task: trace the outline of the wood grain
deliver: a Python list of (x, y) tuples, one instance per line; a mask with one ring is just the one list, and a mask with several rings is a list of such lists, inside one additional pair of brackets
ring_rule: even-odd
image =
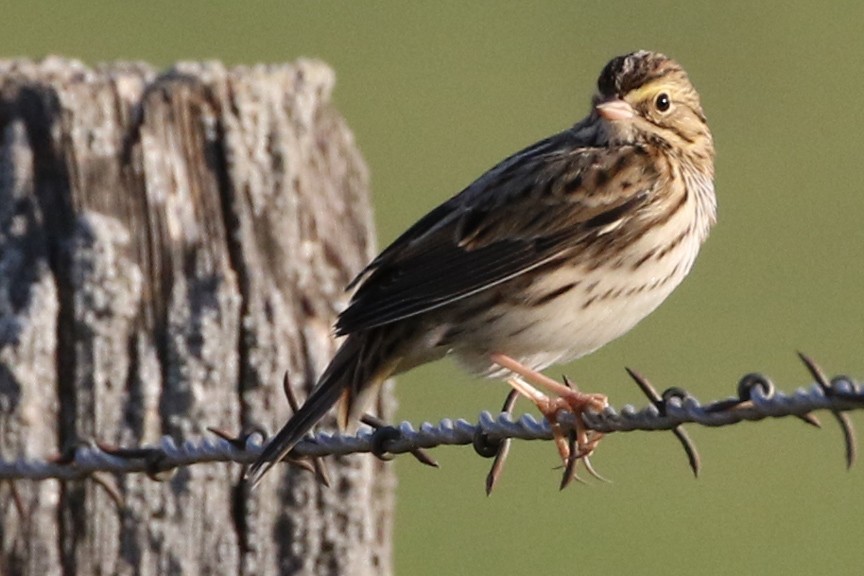
[[(329, 101), (335, 75), (324, 64), (308, 60), (286, 65), (227, 68), (219, 63), (182, 63), (161, 74), (141, 63), (114, 63), (91, 68), (71, 59), (0, 61), (0, 449), (4, 458), (52, 454), (93, 439), (129, 447), (152, 442), (167, 433), (177, 439), (205, 434), (207, 425), (237, 431), (259, 425), (273, 432), (289, 414), (280, 383), (286, 369), (296, 389), (307, 391), (334, 350), (331, 326), (346, 296), (342, 288), (372, 255), (374, 239), (366, 168), (345, 122)], [(366, 456), (329, 461), (333, 488), (319, 487), (310, 474), (283, 466), (250, 495), (241, 480), (241, 468), (228, 464), (189, 467), (160, 484), (140, 475), (100, 478), (122, 496), (121, 506), (95, 481), (0, 484), (0, 574), (389, 574), (394, 479), (389, 468)]]

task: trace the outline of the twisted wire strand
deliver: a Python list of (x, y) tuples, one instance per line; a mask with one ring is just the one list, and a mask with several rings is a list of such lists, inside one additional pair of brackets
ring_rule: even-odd
[[(769, 379), (757, 374), (746, 375), (740, 382), (737, 396), (705, 404), (680, 389), (668, 389), (661, 397), (639, 374), (629, 371), (652, 402), (641, 410), (627, 404), (618, 410), (611, 406), (600, 412), (586, 412), (581, 415), (588, 429), (604, 433), (642, 431), (677, 431), (683, 423), (714, 427), (729, 426), (740, 422), (795, 416), (816, 423), (809, 413), (825, 409), (833, 413), (843, 427), (847, 444), (847, 462), (851, 465), (855, 451), (851, 425), (843, 413), (864, 408), (864, 388), (848, 377), (841, 376), (829, 381), (813, 362), (801, 355), (817, 382), (790, 394), (775, 390)], [(131, 449), (116, 448), (94, 443), (78, 446), (66, 454), (50, 459), (27, 458), (0, 461), (0, 480), (31, 479), (77, 479), (99, 472), (128, 473), (143, 472), (158, 480), (165, 471), (194, 464), (221, 462), (252, 463), (263, 450), (264, 436), (257, 432), (233, 438), (213, 429), (217, 437), (203, 437), (186, 440), (178, 445), (171, 437), (162, 437), (157, 444)], [(423, 423), (417, 429), (407, 422), (375, 430), (363, 427), (356, 435), (320, 433), (299, 443), (292, 453), (292, 458), (371, 453), (380, 457), (411, 452), (417, 456), (422, 449), (448, 445), (476, 445), (479, 436), (494, 444), (506, 439), (549, 440), (553, 437), (551, 427), (545, 420), (539, 421), (529, 414), (514, 419), (507, 413), (493, 414), (484, 410), (475, 424), (463, 419), (443, 419), (437, 424)], [(573, 429), (577, 415), (561, 412), (558, 423), (563, 427)], [(694, 465), (694, 472), (698, 472), (698, 457)]]

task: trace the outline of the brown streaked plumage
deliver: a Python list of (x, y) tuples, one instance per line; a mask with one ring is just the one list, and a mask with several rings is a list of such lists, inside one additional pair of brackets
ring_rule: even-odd
[[(505, 159), (457, 195), (430, 212), (385, 249), (348, 287), (357, 289), (348, 308), (340, 316), (335, 330), (346, 338), (302, 408), (271, 441), (247, 475), (254, 483), (307, 433), (341, 397), (339, 424), (345, 426), (363, 410), (367, 395), (389, 376), (450, 354), (474, 374), (505, 379), (537, 403), (552, 422), (561, 402), (544, 400), (527, 382), (555, 389), (572, 409), (603, 405), (603, 397), (570, 392), (536, 372), (552, 364), (581, 357), (623, 334), (658, 306), (687, 274), (715, 219), (712, 138), (696, 92), (681, 66), (664, 55), (642, 51), (615, 58), (602, 70), (590, 114), (580, 122)], [(583, 430), (578, 457), (586, 456), (594, 446)]]

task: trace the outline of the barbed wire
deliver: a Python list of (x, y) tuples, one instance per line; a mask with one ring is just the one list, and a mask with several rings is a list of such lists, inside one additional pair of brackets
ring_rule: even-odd
[[(642, 375), (627, 369), (651, 403), (640, 409), (627, 404), (619, 410), (611, 406), (599, 412), (559, 413), (558, 425), (566, 432), (575, 431), (578, 417), (587, 429), (598, 435), (634, 431), (673, 431), (686, 450), (693, 472), (698, 475), (700, 463), (698, 453), (681, 426), (687, 423), (717, 428), (742, 422), (793, 416), (818, 427), (819, 422), (811, 413), (820, 410), (829, 410), (841, 426), (846, 447), (847, 466), (853, 465), (857, 451), (853, 428), (845, 412), (864, 408), (864, 388), (848, 376), (839, 376), (829, 380), (814, 361), (801, 353), (801, 358), (816, 382), (787, 394), (778, 390), (766, 376), (754, 373), (742, 377), (734, 396), (704, 404), (681, 388), (669, 388), (660, 395)], [(316, 459), (325, 456), (370, 453), (383, 459), (410, 452), (426, 465), (438, 466), (423, 450), (448, 445), (472, 445), (480, 456), (497, 458), (487, 479), (487, 492), (492, 491), (512, 439), (548, 441), (553, 438), (553, 429), (546, 420), (538, 420), (529, 414), (514, 419), (509, 412), (516, 395), (511, 394), (501, 414), (482, 412), (475, 423), (462, 419), (443, 419), (438, 424), (424, 423), (416, 428), (408, 422), (389, 427), (373, 417), (363, 418), (367, 426), (353, 435), (319, 433), (300, 442), (292, 451), (290, 462), (314, 471), (323, 483), (328, 483), (326, 470)], [(179, 443), (165, 435), (156, 444), (137, 448), (121, 448), (98, 442), (85, 443), (55, 457), (0, 460), (0, 480), (81, 479), (103, 471), (121, 474), (144, 473), (155, 479), (163, 479), (167, 473), (179, 467), (214, 462), (252, 463), (262, 451), (266, 437), (258, 431), (234, 437), (223, 431), (210, 428), (214, 436), (191, 439)], [(566, 466), (562, 487), (575, 477), (574, 466)], [(595, 474), (586, 456), (577, 452), (572, 461), (582, 460), (590, 473)], [(296, 401), (285, 386), (292, 408), (296, 411)]]

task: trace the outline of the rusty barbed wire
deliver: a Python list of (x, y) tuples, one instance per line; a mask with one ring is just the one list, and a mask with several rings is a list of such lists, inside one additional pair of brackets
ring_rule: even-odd
[[(828, 379), (812, 358), (799, 354), (815, 383), (787, 394), (777, 389), (768, 377), (760, 374), (749, 374), (740, 379), (735, 396), (703, 404), (682, 388), (670, 388), (659, 394), (643, 375), (631, 370), (626, 370), (649, 399), (649, 404), (641, 410), (627, 404), (619, 410), (611, 406), (600, 412), (587, 412), (580, 415), (588, 429), (600, 434), (640, 431), (673, 431), (685, 449), (694, 475), (699, 473), (700, 459), (695, 447), (681, 427), (686, 423), (718, 428), (742, 422), (793, 416), (819, 427), (819, 422), (811, 412), (829, 410), (841, 427), (846, 448), (846, 465), (852, 466), (857, 452), (854, 430), (846, 412), (864, 408), (864, 387), (846, 375)], [(370, 428), (363, 428), (355, 435), (342, 435), (323, 432), (308, 438), (297, 445), (288, 461), (312, 471), (321, 482), (326, 484), (326, 470), (316, 459), (324, 456), (370, 453), (384, 459), (409, 452), (425, 465), (438, 466), (424, 450), (447, 445), (472, 445), (479, 455), (496, 459), (486, 482), (487, 493), (494, 489), (512, 440), (552, 440), (552, 431), (548, 423), (527, 414), (515, 419), (510, 414), (513, 398), (512, 394), (499, 415), (483, 411), (475, 424), (463, 419), (443, 419), (436, 425), (424, 423), (417, 428), (407, 421), (390, 427), (371, 417), (363, 420)], [(179, 444), (171, 437), (162, 437), (157, 444), (138, 448), (123, 448), (95, 442), (78, 445), (60, 455), (45, 459), (27, 458), (0, 461), (0, 480), (81, 479), (101, 472), (126, 473), (144, 473), (155, 480), (163, 480), (175, 468), (196, 464), (220, 462), (252, 463), (262, 451), (266, 436), (259, 430), (233, 437), (224, 431), (208, 428), (215, 436), (186, 440)], [(567, 429), (574, 430), (576, 414), (560, 413), (558, 422)], [(562, 488), (573, 479), (579, 480), (574, 468), (580, 454), (564, 472)], [(296, 410), (289, 384), (286, 378), (284, 386), (292, 408)], [(589, 472), (597, 476), (586, 461)]]

